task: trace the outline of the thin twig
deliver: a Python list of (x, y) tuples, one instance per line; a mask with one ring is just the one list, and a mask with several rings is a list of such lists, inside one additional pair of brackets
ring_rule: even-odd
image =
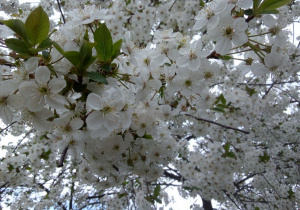
[(70, 147), (68, 146), (66, 147), (65, 148), (62, 153), (60, 160), (58, 164), (58, 167), (63, 167), (63, 165), (67, 152), (68, 148)]
[(209, 120), (198, 117), (193, 116), (189, 114), (184, 114), (187, 116), (189, 116), (197, 120), (206, 122), (210, 123), (223, 127), (227, 129), (229, 129), (241, 132), (247, 134), (251, 134), (249, 133), (251, 132), (240, 129), (232, 127), (218, 123), (211, 120)]
[(178, 0), (175, 0), (169, 9), (169, 11), (170, 13), (173, 7), (177, 1)]
[(62, 17), (64, 25), (66, 23), (64, 15), (61, 8), (60, 2), (61, 1), (57, 0), (57, 3)]
[(24, 137), (20, 140), (14, 149), (12, 153), (15, 153), (16, 150), (22, 142), (30, 133), (34, 131), (34, 129), (32, 129), (26, 133)]
[(262, 98), (263, 100), (265, 98), (273, 87), (276, 82), (276, 79), (275, 81), (268, 89)]
[(6, 127), (0, 131), (0, 134), (3, 132), (15, 123), (18, 121), (15, 121), (13, 122)]
[(244, 85), (259, 86), (265, 86), (280, 85), (294, 83), (300, 83), (300, 81), (285, 81), (287, 82), (282, 82), (266, 83), (237, 83), (237, 85)]

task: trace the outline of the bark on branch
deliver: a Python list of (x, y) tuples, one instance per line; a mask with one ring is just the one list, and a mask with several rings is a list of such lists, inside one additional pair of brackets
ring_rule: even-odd
[(243, 133), (248, 134), (251, 132), (247, 131), (237, 128), (232, 127), (218, 123), (214, 121), (205, 119), (198, 117), (193, 116), (189, 114), (184, 114), (187, 116), (189, 116), (197, 120), (201, 121), (206, 122), (220, 126), (224, 128), (233, 130), (238, 131)]

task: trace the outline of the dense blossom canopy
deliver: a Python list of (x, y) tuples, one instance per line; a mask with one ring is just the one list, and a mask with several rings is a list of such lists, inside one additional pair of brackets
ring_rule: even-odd
[[(278, 0), (121, 0), (104, 1), (42, 0), (36, 4), (20, 4), (16, 1), (0, 0), (0, 9), (10, 15), (0, 21), (0, 118), (2, 122), (1, 136), (0, 183), (0, 207), (46, 209), (144, 209), (169, 208), (173, 200), (171, 190), (177, 190), (183, 198), (199, 198), (190, 208), (210, 210), (216, 204), (222, 209), (300, 209), (300, 161), (299, 156), (300, 132), (300, 99), (299, 48), (290, 41), (292, 33), (287, 28), (300, 19), (300, 1)], [(6, 143), (8, 134), (20, 137), (18, 142)], [(54, 19), (60, 13), (60, 20)]]

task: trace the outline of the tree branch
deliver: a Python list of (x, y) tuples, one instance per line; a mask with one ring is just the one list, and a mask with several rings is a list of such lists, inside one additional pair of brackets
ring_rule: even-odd
[(15, 121), (13, 122), (6, 127), (0, 131), (0, 134), (3, 132), (15, 123), (18, 121)]
[(70, 147), (68, 145), (63, 151), (59, 162), (58, 165), (58, 167), (63, 167), (63, 165), (67, 152), (68, 148)]
[(211, 200), (208, 200), (201, 198), (202, 199), (203, 207), (204, 210), (213, 210)]
[(64, 15), (61, 8), (60, 2), (61, 1), (57, 0), (58, 7), (60, 11), (63, 21), (64, 25), (66, 23)]
[(241, 132), (247, 134), (251, 134), (249, 133), (251, 132), (240, 129), (228, 126), (215, 122), (214, 121), (205, 119), (198, 117), (193, 116), (189, 114), (184, 114), (187, 116), (189, 116), (197, 120), (206, 122), (214, 124), (220, 126), (224, 128), (233, 130)]
[(167, 172), (169, 171), (164, 170), (164, 173), (163, 174), (167, 177), (175, 180), (180, 182), (183, 181), (184, 181), (184, 179), (181, 175), (177, 175)]

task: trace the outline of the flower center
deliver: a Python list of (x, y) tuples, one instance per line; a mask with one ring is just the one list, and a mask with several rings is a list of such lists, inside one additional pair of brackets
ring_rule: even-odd
[(195, 59), (197, 59), (197, 55), (195, 53), (191, 52), (189, 56), (190, 60)]
[(214, 75), (210, 72), (205, 72), (204, 77), (206, 79), (208, 79), (212, 77)]
[(226, 35), (231, 39), (232, 39), (232, 35), (234, 31), (233, 28), (229, 27), (228, 26), (225, 30), (225, 35)]
[(48, 88), (46, 87), (39, 87), (38, 90), (42, 95), (47, 95), (48, 93)]

